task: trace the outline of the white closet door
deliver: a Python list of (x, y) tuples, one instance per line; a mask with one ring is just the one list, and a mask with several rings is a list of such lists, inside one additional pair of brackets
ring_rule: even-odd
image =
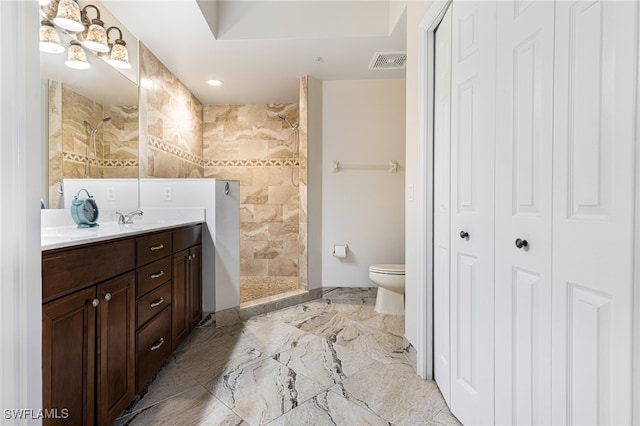
[(582, 1), (556, 3), (554, 150), (552, 325), (552, 421), (559, 424), (632, 424), (632, 281), (633, 264), (634, 160), (635, 128), (638, 111), (634, 99), (637, 92), (638, 30), (638, 2)]
[(434, 104), (434, 248), (434, 348), (435, 355), (434, 364), (435, 379), (446, 402), (450, 405), (450, 328), (449, 311), (450, 295), (449, 258), (450, 232), (449, 228), (450, 202), (450, 144), (451, 102), (451, 10), (449, 7), (435, 33), (435, 73)]
[(492, 424), (494, 420), (494, 174), (496, 2), (455, 2), (452, 6), (453, 15), (452, 44), (452, 61), (451, 192), (450, 260), (451, 292), (451, 410), (463, 424)]
[(498, 2), (497, 53), (496, 199), (495, 208), (496, 235), (495, 248), (496, 263), (495, 302), (496, 339), (495, 370), (496, 424), (530, 425), (539, 424), (548, 425), (551, 421), (551, 282), (552, 158), (554, 3), (546, 0), (527, 2)]

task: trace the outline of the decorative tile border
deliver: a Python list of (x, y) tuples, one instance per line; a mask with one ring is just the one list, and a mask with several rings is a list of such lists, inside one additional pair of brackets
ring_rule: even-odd
[(137, 159), (99, 159), (89, 158), (85, 155), (67, 152), (63, 152), (63, 160), (65, 161), (78, 162), (84, 164), (88, 163), (95, 166), (102, 167), (138, 167), (139, 164)]
[(173, 145), (168, 144), (152, 136), (147, 136), (147, 145), (150, 147), (177, 157), (181, 159), (195, 164), (199, 166), (203, 166), (203, 159), (189, 152), (177, 147)]
[(265, 160), (206, 160), (203, 165), (207, 167), (226, 166), (238, 166), (242, 167), (251, 166), (275, 166), (277, 167), (290, 166), (293, 164), (299, 167), (299, 161), (296, 159), (295, 161), (291, 159), (269, 159)]

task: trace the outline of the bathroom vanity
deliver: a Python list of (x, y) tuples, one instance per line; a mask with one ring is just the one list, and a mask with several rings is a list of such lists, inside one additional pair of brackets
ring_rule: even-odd
[(190, 223), (171, 226), (132, 227), (128, 230), (85, 243), (71, 239), (71, 244), (59, 243), (48, 249), (44, 244), (42, 256), (43, 407), (68, 413), (69, 418), (57, 420), (65, 424), (101, 425), (111, 424), (162, 365), (173, 350), (202, 319), (202, 223)]

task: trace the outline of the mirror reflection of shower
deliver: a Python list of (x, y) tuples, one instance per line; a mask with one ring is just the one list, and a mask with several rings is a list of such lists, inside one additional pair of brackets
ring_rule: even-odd
[(294, 187), (298, 187), (300, 183), (296, 183), (294, 179), (294, 172), (298, 151), (298, 128), (299, 124), (297, 123), (293, 124), (285, 117), (279, 114), (278, 113), (278, 117), (282, 120), (286, 122), (294, 133), (294, 148), (292, 153), (291, 172), (291, 177), (290, 175), (291, 182)]
[(93, 147), (93, 160), (95, 163), (97, 168), (98, 161), (97, 158), (96, 139), (96, 135), (98, 131), (106, 121), (112, 120), (110, 116), (106, 116), (95, 126), (91, 125), (87, 120), (83, 121), (84, 126), (89, 130), (89, 144), (87, 145), (86, 156), (87, 160), (85, 166), (84, 177), (87, 178), (89, 177), (91, 159), (90, 156), (91, 147)]

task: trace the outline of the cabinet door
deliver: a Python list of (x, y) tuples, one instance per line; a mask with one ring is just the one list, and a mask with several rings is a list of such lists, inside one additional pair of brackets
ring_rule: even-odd
[(638, 255), (633, 249), (634, 187), (634, 154), (637, 146), (638, 22), (639, 2), (588, 1), (556, 2), (554, 95), (553, 210), (552, 337), (552, 421), (557, 424), (632, 424), (632, 398), (639, 399), (632, 391), (633, 368), (633, 264)]
[[(549, 1), (521, 2), (498, 2), (498, 32), (496, 105), (497, 117), (496, 139), (495, 266), (495, 337), (496, 341), (495, 366), (495, 424), (551, 424), (551, 251), (552, 151), (554, 3)], [(518, 248), (516, 239), (527, 241), (527, 246)]]
[(95, 353), (95, 332), (96, 310), (92, 303), (96, 296), (95, 286), (75, 293), (44, 305), (42, 311), (43, 319), (43, 405), (45, 409), (68, 410), (69, 417), (65, 419), (44, 419), (43, 424), (90, 425), (94, 425)]
[(496, 9), (496, 2), (453, 2), (452, 46), (451, 187), (451, 272), (451, 409), (463, 424), (491, 424), (494, 420), (494, 180)]
[(194, 329), (202, 319), (202, 251), (201, 246), (196, 246), (189, 249), (189, 278), (189, 307), (190, 315), (189, 319), (190, 323), (190, 330)]
[(172, 338), (173, 348), (176, 348), (179, 344), (189, 332), (190, 316), (188, 311), (189, 289), (188, 279), (190, 262), (188, 257), (189, 255), (189, 249), (174, 254), (172, 258)]
[(98, 378), (97, 389), (97, 408), (99, 424), (110, 424), (130, 402), (135, 395), (135, 274), (131, 272), (98, 285), (98, 297), (100, 304), (98, 308), (97, 339), (98, 352), (97, 357)]

